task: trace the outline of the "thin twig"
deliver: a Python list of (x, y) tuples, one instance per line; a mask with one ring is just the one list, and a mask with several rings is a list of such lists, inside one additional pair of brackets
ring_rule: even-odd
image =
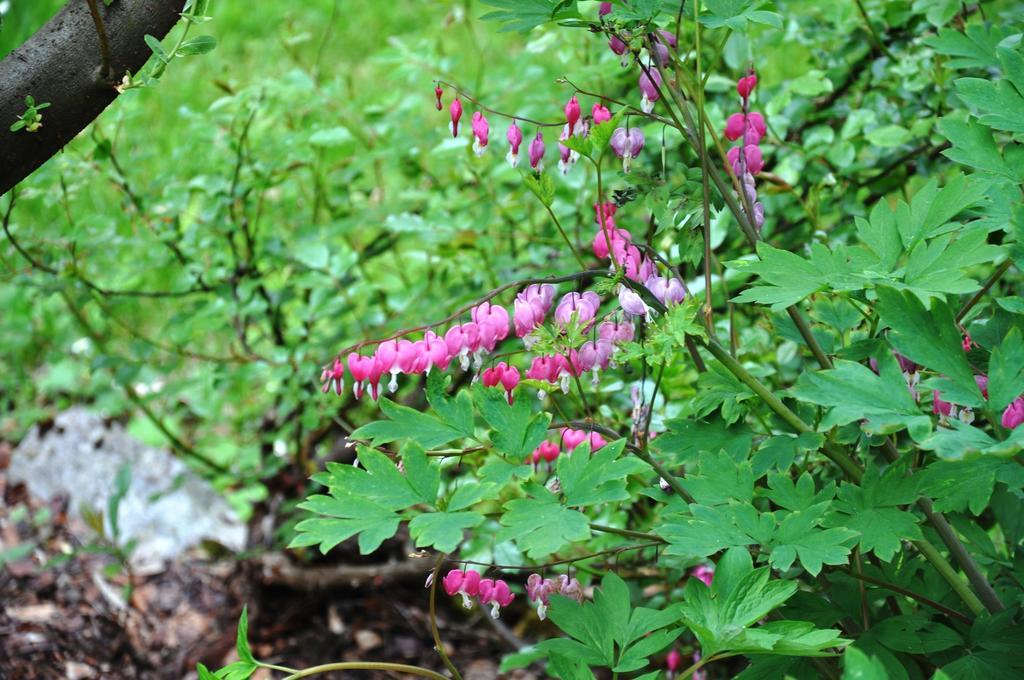
[(111, 76), (111, 63), (109, 43), (104, 23), (99, 10), (97, 0), (87, 0), (92, 18), (98, 35), (101, 61), (100, 77), (105, 80)]

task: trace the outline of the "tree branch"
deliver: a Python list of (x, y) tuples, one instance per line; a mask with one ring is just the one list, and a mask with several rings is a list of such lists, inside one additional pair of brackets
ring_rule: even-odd
[[(185, 0), (133, 0), (99, 7), (97, 11), (108, 38), (109, 78), (103, 75), (101, 40), (88, 3), (70, 2), (31, 38), (0, 62), (0, 82), (4, 85), (0, 99), (0, 194), (5, 193), (57, 153), (96, 118), (118, 95), (115, 85), (123, 73), (138, 71), (152, 54), (144, 39), (146, 33), (162, 39), (180, 19)], [(37, 102), (50, 104), (43, 115), (43, 126), (34, 132), (23, 130), (12, 132), (8, 128), (25, 109), (24, 99), (30, 94)]]

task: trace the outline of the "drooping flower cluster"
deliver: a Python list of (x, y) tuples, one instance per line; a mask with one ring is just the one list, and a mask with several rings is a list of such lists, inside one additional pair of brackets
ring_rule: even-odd
[(577, 579), (571, 578), (566, 575), (560, 575), (554, 579), (542, 578), (540, 574), (534, 573), (527, 578), (526, 590), (529, 600), (536, 603), (538, 617), (541, 621), (545, 619), (550, 596), (555, 594), (574, 599), (578, 602), (582, 602), (584, 595), (581, 585)]
[(498, 618), (501, 607), (508, 606), (515, 598), (508, 585), (504, 580), (483, 579), (478, 571), (453, 569), (443, 578), (443, 585), (447, 594), (451, 596), (458, 594), (462, 596), (464, 607), (468, 609), (472, 606), (472, 598), (476, 597), (481, 606), (490, 605), (492, 618)]
[(740, 143), (729, 150), (727, 157), (733, 171), (740, 181), (743, 191), (741, 199), (743, 209), (759, 233), (764, 221), (764, 206), (758, 200), (754, 175), (760, 172), (764, 166), (763, 156), (759, 144), (767, 131), (765, 120), (761, 113), (749, 111), (750, 96), (757, 83), (757, 76), (752, 72), (738, 80), (736, 89), (741, 101), (741, 111), (733, 114), (728, 118), (725, 129), (725, 136), (731, 141)]
[(532, 284), (517, 295), (514, 304), (514, 314), (513, 319), (517, 337), (523, 338), (528, 348), (532, 343), (531, 332), (538, 326), (542, 324), (553, 302), (555, 291), (554, 285), (546, 284)]
[(535, 469), (542, 459), (550, 465), (557, 459), (561, 451), (557, 443), (545, 440), (527, 457), (527, 463), (532, 463)]
[(596, 451), (607, 444), (606, 440), (597, 432), (585, 430), (567, 428), (563, 428), (560, 435), (560, 439), (566, 450), (570, 452), (574, 450), (583, 443), (589, 441), (591, 452)]
[[(601, 103), (594, 103), (589, 117), (583, 116), (581, 105), (577, 96), (573, 95), (564, 107), (565, 122), (559, 137), (559, 169), (566, 175), (580, 157), (578, 153), (562, 143), (572, 137), (583, 139), (588, 136), (592, 125), (597, 125), (612, 119), (612, 115), (609, 109)], [(472, 116), (472, 147), (477, 156), (483, 157), (489, 144), (490, 124), (483, 111), (475, 111)], [(518, 123), (524, 119), (509, 115), (512, 121), (506, 133), (509, 149), (505, 158), (513, 168), (519, 166), (520, 148), (524, 140), (523, 132)], [(546, 149), (542, 130), (538, 129), (527, 150), (531, 169), (538, 173), (543, 172)], [(449, 107), (450, 122), (449, 129), (454, 137), (458, 137), (463, 108), (460, 98), (456, 95)], [(443, 109), (442, 99), (444, 92), (440, 85), (435, 85), (434, 91), (436, 107), (439, 111)], [(636, 156), (643, 144), (642, 133), (638, 145), (633, 149), (632, 157)]]
[(520, 373), (517, 368), (508, 366), (505, 362), (500, 362), (495, 366), (484, 370), (481, 379), (484, 386), (489, 387), (494, 387), (500, 385), (505, 389), (510, 406), (513, 402), (513, 391), (520, 381)]

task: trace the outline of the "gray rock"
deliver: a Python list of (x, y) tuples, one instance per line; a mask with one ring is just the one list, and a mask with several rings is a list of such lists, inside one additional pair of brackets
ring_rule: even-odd
[(130, 486), (120, 505), (119, 520), (121, 540), (136, 539), (138, 543), (132, 556), (133, 566), (140, 570), (157, 569), (204, 539), (212, 539), (232, 550), (244, 549), (247, 529), (221, 495), (207, 482), (196, 475), (168, 451), (150, 447), (130, 436), (119, 423), (108, 425), (101, 417), (76, 406), (58, 415), (52, 428), (41, 435), (38, 427), (33, 428), (14, 451), (8, 473), (11, 481), (24, 481), (33, 495), (48, 500), (57, 496), (69, 496), (71, 511), (80, 517), (82, 506), (103, 511), (108, 534), (110, 530), (107, 502), (113, 492), (118, 471), (127, 463), (131, 470)]

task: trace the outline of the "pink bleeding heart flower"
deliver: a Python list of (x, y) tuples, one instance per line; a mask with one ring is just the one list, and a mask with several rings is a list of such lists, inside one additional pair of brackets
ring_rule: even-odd
[(451, 119), (449, 126), (449, 128), (452, 133), (453, 137), (458, 137), (458, 127), (463, 111), (461, 101), (456, 97), (452, 102), (449, 107)]
[(740, 97), (747, 100), (757, 84), (757, 76), (753, 73), (738, 80), (736, 89)]
[(572, 451), (585, 441), (586, 441), (588, 433), (583, 430), (564, 428), (561, 432), (561, 442), (567, 451)]
[(675, 676), (674, 675), (678, 672), (682, 665), (682, 655), (678, 649), (672, 649), (666, 657), (666, 666), (670, 678)]
[(545, 440), (528, 456), (527, 463), (532, 462), (535, 468), (542, 459), (550, 464), (556, 460), (560, 452), (558, 445), (553, 442)]
[(730, 141), (735, 141), (744, 135), (746, 124), (744, 114), (740, 113), (734, 113), (726, 120), (725, 135)]
[(631, 160), (637, 157), (644, 147), (645, 139), (643, 132), (638, 128), (632, 128), (628, 130), (624, 128), (617, 128), (613, 133), (610, 141), (610, 145), (617, 156), (623, 160), (623, 170), (628, 173), (630, 168)]
[(618, 298), (621, 308), (626, 315), (634, 317), (643, 317), (650, 321), (650, 309), (640, 296), (630, 288), (623, 286), (619, 293)]
[(606, 321), (601, 324), (598, 328), (598, 336), (602, 339), (607, 341), (621, 343), (633, 341), (635, 330), (633, 324), (627, 321), (620, 322)]
[(612, 35), (609, 40), (608, 44), (611, 51), (617, 55), (622, 56), (624, 59), (620, 62), (624, 67), (626, 64), (625, 58), (629, 49), (627, 44), (616, 35)]
[(348, 368), (354, 382), (353, 389), (356, 399), (361, 398), (364, 388), (364, 384), (371, 375), (375, 363), (373, 358), (363, 356), (355, 352), (348, 354), (347, 361)]
[(428, 330), (425, 332), (423, 341), (426, 345), (426, 356), (428, 364), (426, 369), (429, 374), (430, 367), (435, 367), (441, 370), (446, 370), (450, 363), (452, 356), (448, 351), (447, 344), (443, 338)]
[(564, 107), (566, 118), (570, 133), (571, 134), (575, 133), (576, 124), (579, 122), (581, 115), (581, 108), (578, 100), (575, 94), (574, 94)]
[(591, 115), (594, 125), (598, 125), (611, 119), (612, 117), (610, 110), (606, 107), (599, 103), (597, 103), (592, 107), (592, 111)]
[(602, 17), (612, 12), (612, 2), (601, 2), (599, 9), (599, 16)]
[(644, 256), (636, 246), (628, 246), (625, 251), (624, 257), (621, 258), (621, 262), (626, 278), (636, 282), (643, 282), (655, 274), (655, 267), (652, 261)]
[(663, 67), (667, 66), (669, 62), (669, 48), (675, 49), (677, 46), (677, 40), (674, 34), (664, 29), (659, 29), (653, 36), (653, 43), (654, 51), (658, 64)]
[(390, 373), (390, 379), (388, 388), (391, 393), (397, 391), (397, 374), (401, 371), (397, 364), (398, 340), (392, 339), (379, 344), (374, 354), (374, 359), (384, 373)]
[(982, 394), (985, 399), (988, 399), (988, 380), (987, 376), (983, 375), (975, 375), (974, 379), (979, 390)]
[(964, 331), (962, 342), (962, 347), (964, 352), (969, 352), (975, 345), (970, 335), (967, 331)]
[(526, 591), (529, 599), (537, 604), (537, 613), (540, 620), (545, 620), (550, 596), (555, 594), (574, 599), (578, 602), (583, 602), (583, 588), (577, 579), (570, 578), (566, 575), (560, 575), (554, 579), (545, 579), (535, 572), (528, 577), (526, 585)]
[(542, 132), (538, 131), (535, 137), (531, 142), (528, 150), (531, 168), (538, 172), (543, 172), (543, 158), (545, 154), (545, 146), (543, 140)]
[(641, 109), (646, 113), (652, 112), (654, 108), (654, 104), (660, 97), (660, 91), (659, 89), (662, 84), (661, 76), (657, 69), (652, 66), (648, 66), (648, 68), (642, 70), (638, 83), (639, 88), (642, 92)]
[(668, 307), (682, 302), (685, 297), (685, 290), (682, 281), (675, 277), (659, 276), (654, 275), (648, 278), (644, 284), (660, 302)]
[(1024, 422), (1024, 397), (1018, 397), (1005, 409), (1001, 417), (1001, 425), (1007, 429), (1014, 429)]
[(564, 329), (575, 319), (577, 323), (585, 327), (587, 323), (594, 319), (600, 306), (600, 297), (592, 291), (587, 291), (583, 293), (571, 292), (563, 296), (556, 309), (554, 316), (555, 322)]
[(458, 594), (462, 595), (464, 607), (468, 609), (472, 607), (471, 598), (478, 595), (482, 581), (480, 573), (474, 570), (462, 571), (458, 569), (453, 569), (443, 578), (443, 583), (446, 592), (450, 597)]
[(749, 130), (753, 130), (757, 135), (757, 139), (755, 143), (765, 136), (767, 132), (767, 126), (762, 114), (758, 112), (750, 112), (747, 117), (747, 122)]
[(933, 390), (933, 414), (949, 417), (952, 414), (953, 404), (941, 399), (937, 390)]
[(442, 88), (438, 85), (436, 85), (434, 91), (436, 99), (436, 107), (438, 111), (441, 111), (443, 108), (442, 100), (443, 92)]
[(510, 149), (506, 157), (510, 165), (514, 168), (518, 166), (519, 158), (519, 149), (523, 139), (522, 132), (514, 120), (508, 129), (506, 137), (510, 145)]
[(764, 165), (762, 154), (758, 146), (752, 145), (746, 145), (743, 150), (743, 161), (746, 167), (741, 166), (740, 151), (740, 147), (732, 147), (727, 153), (727, 158), (732, 166), (733, 170), (737, 177), (743, 177), (745, 173), (755, 174), (759, 172), (763, 169)]
[(484, 371), (482, 375), (482, 383), (487, 387), (494, 387), (500, 385), (505, 389), (509, 404), (513, 404), (513, 391), (520, 381), (520, 374), (518, 369), (514, 367), (509, 367), (505, 362), (501, 362), (495, 366)]
[(339, 358), (335, 358), (332, 368), (322, 370), (320, 379), (322, 384), (322, 392), (327, 394), (333, 386), (337, 395), (341, 395), (344, 388), (344, 366)]
[(691, 570), (691, 576), (703, 582), (706, 586), (711, 587), (714, 574), (714, 567), (707, 565), (699, 565)]
[[(559, 142), (558, 146), (560, 155), (559, 168), (563, 175), (567, 175), (572, 166), (578, 161), (579, 154), (567, 146)], [(588, 130), (585, 122), (578, 126), (576, 130), (572, 131), (569, 124), (564, 125), (559, 139), (563, 141), (568, 140), (570, 136), (585, 137)]]
[(473, 149), (478, 157), (482, 157), (484, 150), (488, 144), (489, 124), (485, 116), (481, 112), (477, 111), (473, 113), (472, 122), (472, 129), (474, 137)]
[(491, 609), (490, 614), (493, 619), (499, 618), (500, 608), (510, 605), (515, 598), (508, 585), (504, 580), (484, 579), (480, 581), (478, 595), (481, 606), (490, 605)]

